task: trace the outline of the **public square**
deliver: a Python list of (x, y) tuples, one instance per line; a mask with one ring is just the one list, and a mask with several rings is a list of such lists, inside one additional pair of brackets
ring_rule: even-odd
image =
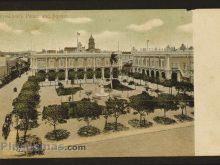
[[(41, 113), (44, 106), (56, 104), (61, 104), (61, 102), (67, 102), (70, 95), (64, 96), (58, 96), (56, 92), (54, 84), (50, 84), (49, 82), (40, 82), (40, 103), (37, 111), (40, 112), (38, 119), (39, 126), (29, 131), (28, 134), (36, 135), (42, 139), (43, 144), (83, 145), (84, 143), (87, 149), (84, 151), (64, 152), (52, 151), (46, 151), (44, 155), (38, 157), (55, 157), (58, 155), (61, 157), (76, 157), (99, 156), (138, 156), (171, 155), (184, 155), (188, 156), (194, 154), (194, 129), (193, 122), (185, 122), (183, 123), (179, 122), (173, 125), (161, 125), (153, 122), (153, 117), (163, 115), (163, 111), (156, 109), (154, 113), (150, 113), (147, 117), (147, 120), (154, 123), (151, 128), (134, 128), (128, 124), (128, 120), (139, 117), (130, 113), (126, 115), (122, 115), (119, 119), (119, 122), (129, 127), (129, 130), (119, 132), (107, 133), (103, 133), (94, 137), (81, 137), (77, 134), (77, 130), (85, 124), (82, 120), (80, 123), (77, 119), (69, 119), (66, 123), (58, 125), (58, 128), (67, 130), (71, 133), (69, 137), (59, 142), (48, 140), (43, 136), (53, 128), (41, 120)], [(11, 112), (13, 99), (17, 96), (23, 84), (30, 75), (30, 71), (28, 74), (24, 74), (7, 85), (0, 89), (0, 94), (2, 111), (0, 115), (1, 119), (0, 121), (2, 125), (6, 114)], [(96, 84), (91, 82), (81, 84), (83, 90), (79, 91), (74, 95), (73, 100), (78, 101), (86, 97), (85, 91), (92, 90), (91, 98), (98, 91), (98, 79)], [(144, 86), (145, 82), (141, 82), (143, 86), (136, 86), (136, 90), (126, 91), (119, 91), (115, 90), (111, 91), (110, 96), (116, 93), (119, 94), (123, 98), (128, 99), (130, 96), (139, 94), (145, 89)], [(101, 118), (91, 122), (92, 125), (103, 131), (104, 125), (104, 117), (99, 117)], [(1, 142), (8, 142), (15, 143), (16, 131), (13, 127), (7, 141), (6, 141), (1, 137)], [(180, 110), (167, 112), (167, 116), (174, 119), (174, 114), (180, 114)], [(7, 151), (1, 152), (4, 155), (8, 157), (13, 157), (16, 152)], [(104, 97), (98, 101), (98, 104), (104, 105), (108, 97)], [(192, 117), (193, 108), (187, 107), (188, 114)], [(160, 91), (168, 92), (168, 88), (159, 86)], [(69, 81), (67, 84), (64, 80), (63, 84), (66, 88), (72, 86)], [(147, 83), (152, 89), (156, 89), (156, 84)], [(129, 142), (132, 149), (127, 153), (124, 151), (127, 149)], [(17, 87), (18, 91), (14, 93), (13, 88)], [(177, 91), (173, 88), (174, 95)], [(108, 120), (113, 122), (113, 117)], [(141, 147), (142, 143), (146, 147)], [(115, 150), (113, 146), (118, 146)], [(167, 148), (171, 148), (168, 153)], [(151, 95), (155, 95), (153, 91)], [(80, 86), (77, 84), (73, 86)], [(122, 80), (124, 78), (118, 78)], [(137, 80), (135, 81), (139, 82), (141, 81)]]

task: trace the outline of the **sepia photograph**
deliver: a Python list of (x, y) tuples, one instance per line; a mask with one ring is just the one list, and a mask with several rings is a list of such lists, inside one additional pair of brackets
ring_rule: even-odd
[(164, 156), (195, 156), (194, 127), (194, 56), (193, 33), (192, 12), (184, 9), (138, 9), (136, 10), (97, 10), (9, 11), (0, 11), (0, 124), (2, 128), (2, 135), (0, 139), (0, 157), (4, 159), (11, 158), (61, 158), (92, 157), (141, 157)]

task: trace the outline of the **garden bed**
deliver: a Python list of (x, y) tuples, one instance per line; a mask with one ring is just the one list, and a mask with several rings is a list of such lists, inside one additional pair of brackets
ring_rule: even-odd
[(58, 95), (58, 96), (67, 95), (75, 94), (77, 92), (81, 90), (83, 90), (83, 88), (81, 87), (71, 87), (67, 88), (57, 88), (56, 91)]
[(115, 122), (111, 123), (107, 123), (107, 124), (104, 129), (104, 132), (113, 131), (122, 131), (130, 129), (129, 128), (120, 123), (117, 123), (117, 130), (115, 130)]
[(178, 119), (178, 121), (182, 122), (187, 121), (192, 121), (195, 120), (191, 117), (187, 115), (182, 114), (184, 115), (181, 114), (179, 115), (174, 115), (174, 117)]
[(129, 120), (128, 123), (130, 125), (135, 128), (147, 128), (152, 126), (154, 124), (151, 122), (145, 121), (145, 124), (140, 125), (139, 120), (137, 119), (131, 119), (133, 120)]
[(155, 116), (153, 120), (158, 123), (160, 124), (167, 125), (176, 123), (176, 121), (172, 119), (167, 117), (163, 117), (157, 116), (156, 118)]
[(70, 134), (71, 133), (66, 130), (61, 129), (57, 129), (57, 130), (54, 131), (54, 130), (50, 132), (48, 132), (45, 136), (46, 139), (50, 140), (54, 140), (58, 141), (68, 138)]
[(78, 131), (78, 135), (84, 137), (94, 136), (100, 134), (101, 133), (100, 129), (97, 128), (93, 126), (83, 126), (85, 127), (81, 127)]

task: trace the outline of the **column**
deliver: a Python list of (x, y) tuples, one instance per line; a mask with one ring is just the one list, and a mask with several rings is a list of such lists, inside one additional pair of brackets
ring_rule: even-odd
[(113, 71), (112, 73), (113, 69), (114, 68), (110, 67), (110, 79), (114, 78), (113, 77)]
[(170, 70), (170, 57), (167, 57), (166, 64), (166, 69), (169, 70)]
[(93, 73), (94, 71), (93, 78), (93, 83), (96, 78), (95, 72), (95, 68), (93, 68)]
[(104, 80), (104, 67), (100, 69), (102, 69), (102, 80)]

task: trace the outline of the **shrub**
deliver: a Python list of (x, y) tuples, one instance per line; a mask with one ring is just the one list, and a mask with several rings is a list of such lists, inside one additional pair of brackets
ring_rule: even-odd
[(100, 132), (100, 129), (97, 128), (92, 126), (83, 126), (85, 127), (81, 127), (78, 131), (78, 135), (84, 137), (94, 136), (100, 134), (101, 130)]
[(122, 81), (125, 83), (128, 81), (125, 79)]
[(147, 128), (152, 126), (154, 124), (151, 122), (146, 121), (145, 124), (140, 125), (139, 120), (137, 119), (131, 119), (133, 120), (129, 120), (128, 123), (130, 125), (133, 127), (138, 128)]
[(130, 85), (134, 85), (135, 84), (134, 81), (131, 81), (127, 84)]
[(193, 118), (187, 115), (183, 115), (185, 114), (181, 115), (183, 114), (179, 115), (174, 115), (174, 117), (178, 119), (178, 121), (182, 122), (185, 121), (193, 121)]
[(60, 129), (56, 129), (58, 130), (54, 130), (50, 132), (48, 132), (45, 136), (45, 138), (49, 140), (56, 140), (57, 141), (65, 139), (69, 137), (70, 134), (71, 133), (66, 130)]
[(160, 124), (167, 125), (176, 123), (176, 121), (172, 119), (167, 117), (163, 117), (157, 116), (156, 118), (155, 116), (153, 120), (158, 123)]
[(115, 122), (111, 123), (107, 123), (107, 124), (104, 129), (105, 132), (110, 131), (119, 131), (128, 130), (129, 128), (120, 123), (117, 123), (117, 130), (115, 130)]
[(20, 149), (25, 149), (22, 151), (24, 151), (26, 155), (30, 156), (38, 154), (39, 155), (44, 154), (45, 148), (43, 147), (42, 140), (38, 137), (35, 135), (28, 135), (26, 141), (25, 145), (24, 143), (24, 139), (22, 138), (19, 139), (19, 141), (17, 145), (18, 145)]
[[(112, 80), (112, 85), (113, 89), (120, 90), (120, 91), (125, 90), (134, 90), (130, 88), (126, 86), (125, 86), (122, 84), (121, 83), (119, 80), (115, 79)], [(105, 88), (110, 88), (111, 87), (109, 83), (108, 85), (105, 86)]]
[(72, 87), (68, 88), (65, 88), (61, 86), (62, 87), (60, 87), (56, 89), (58, 96), (65, 95), (69, 95), (74, 94), (79, 91), (83, 89), (82, 87), (76, 87), (70, 88)]

